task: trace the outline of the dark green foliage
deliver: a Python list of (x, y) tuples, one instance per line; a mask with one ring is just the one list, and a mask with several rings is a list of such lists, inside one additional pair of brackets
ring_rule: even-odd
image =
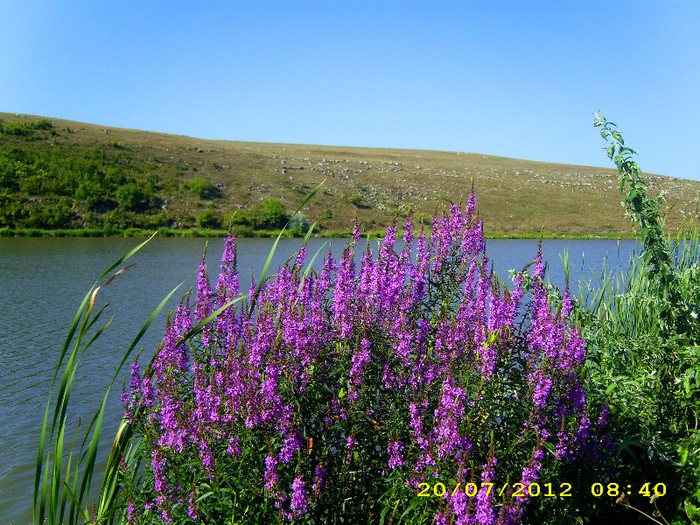
[[(116, 234), (128, 228), (156, 228), (177, 222), (185, 226), (195, 226), (195, 216), (178, 217), (175, 211), (156, 211), (165, 201), (159, 194), (165, 187), (156, 171), (160, 165), (147, 165), (135, 162), (129, 148), (120, 143), (98, 143), (93, 146), (83, 147), (54, 140), (50, 148), (46, 146), (48, 137), (57, 135), (50, 121), (44, 119), (37, 121), (5, 121), (0, 123), (0, 221), (0, 227), (21, 231), (28, 228), (38, 231), (71, 228), (94, 228)], [(197, 176), (187, 186), (202, 199), (220, 196), (219, 188)], [(177, 182), (169, 179), (171, 183), (168, 187), (171, 193), (177, 190)], [(217, 221), (204, 221), (211, 227), (216, 227)]]
[(649, 276), (654, 293), (663, 300), (657, 306), (662, 328), (668, 336), (678, 329), (686, 332), (688, 328), (677, 325), (686, 322), (686, 316), (677, 314), (683, 303), (678, 286), (677, 271), (673, 263), (673, 253), (669, 239), (665, 235), (663, 229), (664, 223), (660, 207), (664, 200), (663, 194), (648, 196), (649, 185), (641, 175), (641, 170), (632, 158), (637, 152), (625, 145), (622, 135), (615, 128), (615, 124), (596, 114), (595, 127), (601, 127), (601, 135), (610, 144), (606, 149), (609, 158), (615, 162), (620, 173), (620, 190), (626, 193), (622, 203), (632, 221), (639, 224), (643, 249), (642, 254), (646, 266), (645, 273)]
[(230, 225), (241, 226), (249, 226), (256, 229), (278, 229), (284, 227), (289, 219), (289, 215), (286, 210), (284, 203), (281, 199), (267, 198), (262, 203), (253, 205), (249, 210), (240, 210), (231, 215), (228, 219)]
[(75, 193), (75, 198), (84, 201), (89, 209), (93, 209), (97, 205), (104, 195), (104, 191), (100, 184), (94, 181), (88, 180), (84, 180), (78, 187)]
[(50, 120), (46, 119), (42, 119), (37, 122), (11, 121), (6, 123), (4, 122), (0, 122), (0, 133), (7, 135), (28, 138), (32, 138), (34, 135), (34, 131), (39, 130), (50, 130), (54, 127)]
[(199, 214), (196, 219), (197, 227), (217, 229), (221, 227), (221, 218), (219, 213), (212, 209), (209, 209)]
[(284, 226), (289, 219), (289, 215), (286, 210), (284, 203), (281, 199), (265, 199), (260, 206), (253, 206), (252, 212), (255, 225), (262, 228), (280, 228)]
[[(56, 135), (56, 131), (50, 121), (43, 119), (38, 121), (17, 121), (3, 122), (0, 131), (0, 227), (46, 230), (89, 227), (102, 228), (109, 212), (119, 205), (124, 211), (148, 212), (158, 180), (157, 176), (149, 174), (144, 182), (140, 167), (131, 165), (131, 160), (127, 153), (110, 151), (99, 145), (89, 149), (66, 146), (55, 143), (49, 148), (45, 147), (46, 137)], [(147, 214), (137, 219), (118, 217), (118, 222), (127, 227), (138, 225), (146, 227), (155, 221)], [(157, 222), (164, 223), (161, 217)]]
[(149, 196), (141, 185), (134, 183), (129, 183), (119, 188), (116, 193), (116, 198), (119, 206), (127, 210), (137, 210), (146, 206), (148, 202)]
[(21, 161), (13, 160), (9, 152), (3, 152), (4, 153), (0, 158), (0, 189), (5, 189), (11, 191), (15, 191), (19, 190), (20, 182), (26, 173), (26, 166)]
[(220, 190), (213, 184), (207, 181), (203, 177), (197, 176), (185, 182), (185, 187), (193, 193), (203, 199), (212, 199), (220, 196)]
[(47, 202), (43, 203), (32, 202), (28, 203), (24, 208), (25, 213), (24, 218), (24, 223), (30, 228), (44, 228), (49, 229), (68, 228), (77, 227), (75, 221), (76, 217), (69, 202), (65, 199), (48, 199), (51, 203)]
[[(616, 477), (634, 485), (663, 482), (667, 487), (667, 495), (653, 503), (631, 499), (621, 505), (643, 510), (650, 514), (656, 510), (673, 523), (700, 523), (700, 422), (700, 323), (698, 319), (700, 300), (700, 252), (697, 235), (688, 243), (674, 243), (663, 232), (663, 217), (659, 209), (664, 197), (648, 195), (649, 186), (633, 159), (634, 150), (628, 147), (614, 124), (596, 114), (596, 122), (608, 144), (606, 151), (620, 171), (620, 190), (626, 193), (622, 203), (633, 222), (640, 226), (641, 257), (632, 259), (629, 268), (615, 279), (604, 274), (597, 288), (582, 291), (578, 317), (587, 340), (590, 389), (610, 404), (610, 419), (614, 440), (618, 443), (617, 456), (609, 458), (609, 467)], [(632, 509), (623, 509), (627, 517)]]

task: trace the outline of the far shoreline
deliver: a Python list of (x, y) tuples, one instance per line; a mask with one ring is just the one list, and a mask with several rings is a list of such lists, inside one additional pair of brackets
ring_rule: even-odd
[[(7, 228), (0, 228), (0, 237), (122, 237), (147, 238), (154, 234), (153, 230), (130, 228), (125, 230), (113, 229), (57, 229), (53, 230), (30, 228), (17, 229)], [(610, 232), (585, 234), (571, 233), (554, 233), (538, 232), (517, 234), (501, 232), (484, 232), (485, 239), (534, 239), (608, 240), (636, 240), (639, 236), (633, 232), (625, 233)], [(223, 230), (194, 228), (185, 230), (179, 230), (167, 228), (160, 228), (155, 232), (160, 237), (203, 238), (223, 238), (230, 234), (239, 238), (276, 238), (281, 230), (261, 230), (241, 229)], [(352, 236), (352, 231), (326, 231), (313, 234), (315, 238), (348, 238)], [(363, 233), (363, 237), (380, 238), (384, 236), (386, 230), (376, 230)], [(305, 236), (297, 232), (290, 232), (286, 230), (281, 233), (283, 238), (297, 238), (301, 239)], [(690, 234), (681, 238), (692, 238)], [(418, 237), (416, 232), (413, 237)]]

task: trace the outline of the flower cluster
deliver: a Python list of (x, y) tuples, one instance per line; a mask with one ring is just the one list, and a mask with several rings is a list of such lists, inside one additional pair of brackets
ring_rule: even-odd
[[(328, 251), (320, 272), (304, 272), (306, 249), (261, 285), (253, 308), (241, 300), (204, 325), (198, 337), (183, 339), (186, 333), (239, 294), (234, 239), (227, 239), (217, 286), (212, 290), (204, 263), (199, 268), (195, 306), (185, 298), (168, 324), (163, 342), (146, 372), (133, 364), (130, 390), (123, 395), (127, 417), (141, 434), (150, 480), (125, 488), (132, 515), (151, 515), (164, 521), (241, 516), (255, 508), (257, 515), (291, 520), (308, 514), (323, 520), (342, 513), (363, 520), (379, 514), (384, 507), (409, 506), (421, 481), (451, 480), (464, 485), (521, 480), (526, 486), (537, 481), (543, 469), (578, 460), (589, 451), (596, 426), (589, 421), (585, 389), (579, 379), (585, 356), (585, 342), (567, 321), (572, 305), (567, 293), (560, 308), (554, 312), (544, 282), (544, 266), (538, 254), (532, 276), (516, 275), (511, 292), (497, 279), (489, 262), (473, 195), (464, 209), (454, 205), (433, 223), (430, 238), (422, 231), (415, 239), (411, 223), (405, 223), (402, 246), (397, 251), (397, 229), (392, 225), (375, 251), (368, 242), (361, 253), (359, 226), (338, 261)], [(498, 496), (481, 491), (471, 496), (460, 492), (422, 501), (416, 511), (431, 513), (438, 523), (518, 523), (528, 502), (509, 493)]]

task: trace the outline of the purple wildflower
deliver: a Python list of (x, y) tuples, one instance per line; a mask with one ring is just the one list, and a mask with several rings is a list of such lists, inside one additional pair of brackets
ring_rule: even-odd
[(267, 490), (272, 491), (277, 483), (278, 479), (277, 466), (277, 461), (274, 456), (268, 455), (265, 459), (265, 474), (264, 472), (265, 487)]
[[(497, 462), (493, 448), (487, 455), (480, 444), (496, 425), (515, 430), (523, 447), (536, 447), (529, 465), (506, 468), (522, 469), (523, 484), (539, 479), (545, 445), (562, 462), (596, 452), (593, 433), (606, 424), (607, 406), (592, 422), (580, 371), (585, 359), (585, 343), (578, 332), (567, 324), (572, 304), (567, 290), (560, 311), (553, 313), (544, 279), (544, 265), (538, 253), (531, 282), (532, 300), (525, 323), (521, 323), (526, 274), (515, 275), (513, 291), (502, 289), (490, 266), (473, 195), (464, 209), (454, 206), (436, 219), (429, 239), (423, 231), (414, 241), (412, 223), (404, 224), (403, 248), (396, 252), (397, 229), (392, 224), (374, 254), (368, 244), (355, 271), (356, 247), (360, 239), (359, 224), (337, 264), (329, 250), (320, 272), (301, 273), (307, 255), (305, 247), (261, 287), (253, 311), (228, 308), (191, 343), (177, 344), (193, 325), (239, 295), (234, 238), (227, 238), (215, 291), (211, 290), (204, 260), (198, 269), (196, 303), (190, 309), (189, 296), (180, 303), (148, 373), (143, 374), (134, 362), (130, 387), (121, 394), (128, 417), (139, 418), (154, 449), (150, 463), (154, 478), (152, 492), (133, 501), (155, 502), (165, 521), (197, 519), (196, 490), (203, 477), (251, 456), (249, 431), (270, 447), (259, 458), (265, 472), (259, 481), (283, 518), (291, 520), (307, 512), (310, 496), (321, 503), (325, 482), (348, 483), (347, 471), (360, 471), (369, 455), (384, 452), (370, 437), (382, 435), (367, 428), (367, 418), (385, 419), (392, 433), (385, 445), (387, 464), (378, 471), (390, 480), (393, 468), (407, 473), (406, 486), (412, 487), (451, 468), (460, 484), (467, 484), (472, 466), (482, 464), (481, 483), (494, 483)], [(436, 518), (437, 523), (495, 523), (494, 497), (482, 489), (472, 498), (461, 491), (443, 496)], [(504, 371), (512, 370), (515, 358), (525, 381), (522, 396), (507, 377), (509, 408), (494, 410), (488, 399), (502, 387)], [(517, 524), (528, 501), (510, 498), (500, 506), (499, 522)], [(194, 481), (183, 479), (184, 466), (200, 460)], [(322, 438), (302, 450), (302, 429)], [(348, 468), (357, 450), (357, 468)], [(310, 465), (316, 466), (308, 488), (303, 479), (311, 479)], [(307, 393), (319, 404), (310, 407)], [(347, 388), (346, 397), (333, 394)]]
[(325, 468), (320, 464), (315, 467), (315, 473), (314, 482), (312, 488), (314, 494), (318, 496), (321, 492), (322, 487), (325, 474)]
[[(196, 309), (197, 321), (201, 321), (208, 317), (212, 312), (212, 304), (213, 294), (209, 282), (206, 265), (202, 262), (199, 266), (198, 270), (197, 291), (197, 304)], [(202, 328), (202, 343), (204, 347), (209, 347), (211, 343), (211, 326), (208, 324)]]
[(188, 505), (188, 515), (191, 519), (196, 520), (198, 519), (197, 508), (198, 505), (195, 499), (195, 492), (194, 487), (190, 493)]
[(157, 448), (153, 450), (152, 455), (151, 467), (154, 475), (154, 488), (160, 495), (164, 494), (167, 488), (167, 483), (164, 470), (165, 462), (160, 452)]
[(300, 476), (296, 476), (292, 484), (292, 497), (290, 505), (290, 509), (293, 511), (295, 516), (299, 516), (305, 514), (308, 505), (305, 489), (306, 485)]
[(350, 388), (348, 394), (348, 399), (351, 401), (355, 401), (359, 395), (359, 388), (362, 382), (362, 376), (364, 368), (370, 361), (370, 351), (369, 351), (371, 344), (367, 338), (362, 338), (359, 345), (359, 349), (352, 355), (352, 366), (349, 375)]
[(497, 464), (497, 458), (492, 455), (487, 464), (483, 466), (481, 478), (481, 488), (476, 496), (476, 522), (480, 524), (487, 525), (494, 523), (494, 512), (492, 491), (488, 490), (487, 486), (483, 486), (486, 484), (493, 484), (495, 477), (495, 468)]
[(392, 440), (389, 444), (387, 452), (391, 455), (390, 456), (388, 463), (389, 468), (394, 469), (406, 465), (404, 461), (403, 456), (404, 445), (398, 440)]

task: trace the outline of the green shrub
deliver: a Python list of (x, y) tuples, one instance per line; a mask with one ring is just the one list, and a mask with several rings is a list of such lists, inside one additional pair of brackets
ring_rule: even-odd
[(133, 218), (124, 208), (117, 208), (107, 213), (105, 221), (105, 228), (108, 225), (115, 230), (123, 230), (135, 226)]
[(53, 122), (45, 118), (41, 118), (40, 120), (33, 124), (34, 129), (41, 130), (50, 130), (54, 128)]
[(26, 167), (23, 163), (11, 159), (4, 155), (0, 159), (0, 189), (6, 189), (12, 191), (17, 191), (20, 186), (20, 182), (26, 172)]
[(210, 209), (201, 213), (196, 217), (196, 221), (197, 227), (202, 228), (221, 228), (221, 218), (219, 213), (216, 210)]
[(166, 214), (162, 211), (151, 215), (146, 215), (141, 218), (141, 227), (149, 230), (158, 229), (161, 227), (167, 226), (169, 222)]
[(47, 119), (43, 118), (36, 122), (17, 121), (0, 122), (0, 132), (12, 136), (25, 137), (25, 138), (33, 136), (35, 130), (49, 130), (53, 129), (53, 123)]
[(207, 181), (202, 176), (197, 176), (185, 182), (185, 187), (194, 194), (203, 199), (212, 199), (220, 196), (221, 192), (215, 185)]
[[(284, 203), (281, 199), (268, 198), (259, 204), (255, 204), (248, 210), (238, 210), (227, 217), (227, 222), (229, 226), (248, 226), (257, 230), (266, 229), (271, 230), (283, 228), (289, 220), (289, 215), (286, 211)], [(302, 222), (297, 225), (303, 225), (302, 219)]]
[(363, 197), (360, 195), (349, 195), (345, 197), (346, 202), (353, 205), (357, 207), (363, 207), (364, 203), (363, 202)]
[(289, 219), (289, 215), (286, 211), (284, 203), (281, 199), (269, 198), (263, 201), (260, 205), (254, 205), (251, 210), (251, 215), (256, 228), (262, 228), (275, 229), (284, 227)]
[(250, 212), (246, 210), (238, 210), (233, 213), (226, 216), (226, 224), (229, 226), (244, 226), (253, 227), (253, 221)]
[(75, 192), (75, 198), (79, 200), (84, 201), (88, 209), (93, 209), (100, 201), (105, 193), (99, 183), (88, 180), (80, 184)]
[(230, 226), (230, 234), (237, 238), (246, 237), (254, 237), (254, 231), (252, 227), (248, 226)]
[(4, 124), (2, 129), (4, 134), (16, 136), (21, 137), (28, 137), (33, 134), (34, 128), (31, 123), (18, 121), (11, 121)]
[(150, 196), (146, 192), (142, 187), (142, 186), (136, 183), (128, 183), (117, 190), (116, 195), (116, 199), (120, 207), (127, 210), (138, 210), (146, 207)]
[(127, 180), (126, 172), (123, 168), (119, 166), (115, 166), (111, 165), (106, 167), (104, 171), (103, 184), (108, 187), (112, 189), (116, 189), (126, 184)]

